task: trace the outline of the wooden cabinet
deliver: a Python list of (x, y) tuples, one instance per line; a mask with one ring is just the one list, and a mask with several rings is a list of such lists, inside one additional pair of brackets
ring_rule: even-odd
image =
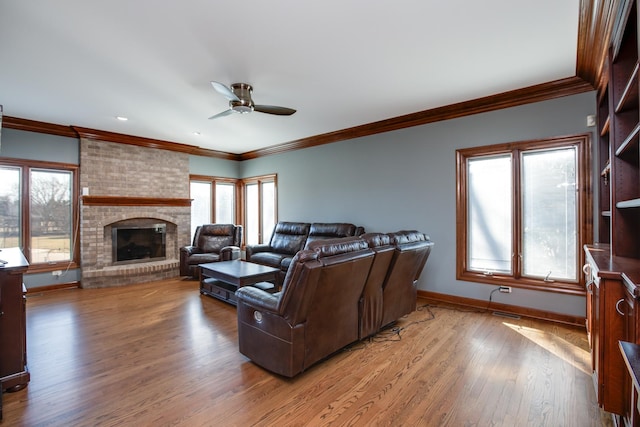
[(2, 385), (2, 391), (13, 391), (22, 388), (28, 384), (30, 377), (27, 367), (26, 334), (26, 290), (23, 284), (23, 273), (28, 269), (28, 263), (18, 248), (5, 248), (0, 251), (0, 259), (7, 261), (4, 267), (0, 267), (0, 381)]
[(640, 344), (640, 291), (640, 107), (639, 86), (640, 70), (638, 32), (638, 0), (622, 0), (615, 6), (611, 42), (597, 99), (598, 129), (596, 144), (598, 185), (598, 223), (597, 244), (585, 248), (587, 256), (587, 328), (592, 351), (593, 376), (599, 404), (607, 411), (616, 414), (618, 423), (628, 423), (632, 419), (631, 394), (631, 381), (620, 350), (619, 340)]
[(627, 331), (627, 325), (628, 319), (631, 315), (627, 306), (628, 302), (625, 296), (625, 290), (621, 273), (617, 271), (617, 266), (612, 263), (608, 245), (599, 245), (586, 248), (587, 267), (584, 269), (587, 274), (587, 284), (588, 298), (590, 302), (590, 311), (587, 315), (591, 348), (593, 379), (599, 405), (605, 410), (612, 413), (622, 415), (625, 411), (625, 404), (627, 396), (623, 391), (628, 375), (619, 348), (618, 340), (628, 340)]

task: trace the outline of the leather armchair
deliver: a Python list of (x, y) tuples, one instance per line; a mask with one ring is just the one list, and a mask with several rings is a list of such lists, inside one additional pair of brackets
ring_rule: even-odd
[(374, 253), (363, 239), (354, 237), (344, 239), (315, 242), (309, 245), (309, 249), (298, 252), (293, 258), (280, 293), (271, 294), (251, 286), (242, 287), (236, 291), (239, 341), (240, 352), (265, 369), (287, 377), (292, 377), (347, 345), (358, 340), (358, 304), (374, 258)]
[(241, 257), (242, 231), (242, 226), (231, 224), (205, 224), (197, 227), (195, 232), (192, 245), (186, 246), (180, 248), (180, 275), (196, 277), (199, 275), (198, 264), (237, 259)]

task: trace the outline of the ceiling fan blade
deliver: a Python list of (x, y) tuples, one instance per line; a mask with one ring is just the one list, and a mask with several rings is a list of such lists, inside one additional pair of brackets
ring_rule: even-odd
[(254, 105), (254, 111), (271, 114), (278, 115), (284, 115), (286, 116), (294, 114), (297, 111), (294, 109), (284, 107), (267, 105)]
[(212, 119), (214, 119), (228, 115), (234, 112), (232, 109), (229, 109), (209, 117), (210, 121)]
[(221, 83), (213, 81), (211, 81), (211, 84), (215, 90), (221, 94), (226, 98), (231, 101), (239, 101), (239, 99), (231, 89), (225, 85)]

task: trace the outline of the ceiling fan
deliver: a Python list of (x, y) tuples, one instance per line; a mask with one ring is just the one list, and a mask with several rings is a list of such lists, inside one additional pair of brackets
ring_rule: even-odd
[(251, 85), (244, 83), (233, 83), (230, 88), (220, 82), (211, 81), (213, 88), (229, 100), (229, 109), (208, 118), (213, 119), (233, 113), (239, 113), (243, 114), (255, 111), (269, 114), (280, 115), (291, 115), (295, 113), (295, 109), (277, 106), (267, 105), (255, 105), (251, 97), (253, 89)]

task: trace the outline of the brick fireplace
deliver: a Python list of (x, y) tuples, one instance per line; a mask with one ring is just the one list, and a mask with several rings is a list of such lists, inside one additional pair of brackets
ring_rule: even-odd
[[(91, 288), (117, 286), (175, 277), (179, 275), (179, 248), (190, 242), (189, 160), (187, 154), (159, 149), (81, 138), (80, 145), (81, 162), (80, 185), (82, 191), (80, 231), (82, 288)], [(116, 262), (112, 245), (112, 231), (115, 226), (139, 227), (148, 225), (162, 224), (166, 227), (164, 259), (143, 257), (131, 263)]]

